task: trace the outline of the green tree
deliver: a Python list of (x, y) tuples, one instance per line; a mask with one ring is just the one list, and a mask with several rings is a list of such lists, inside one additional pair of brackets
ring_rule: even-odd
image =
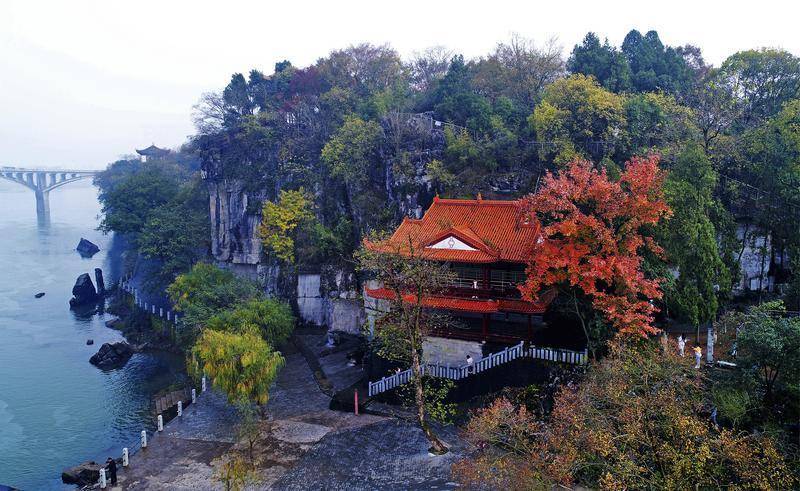
[(660, 244), (665, 248), (668, 262), (675, 271), (677, 278), (666, 287), (664, 299), (672, 315), (695, 326), (714, 319), (719, 307), (719, 297), (730, 290), (730, 275), (720, 256), (717, 241), (717, 232), (709, 217), (713, 204), (713, 191), (716, 185), (716, 175), (709, 160), (700, 146), (695, 144), (687, 147), (677, 158), (664, 185), (666, 200), (674, 214), (662, 227), (663, 237)]
[(255, 332), (245, 332), (241, 334), (205, 329), (192, 350), (194, 373), (204, 373), (209, 376), (214, 386), (223, 391), (230, 402), (251, 401), (258, 404), (266, 404), (269, 398), (269, 388), (286, 362), (280, 352), (275, 352), (270, 345)]
[(439, 119), (469, 128), (473, 132), (482, 133), (488, 131), (490, 126), (491, 104), (486, 98), (476, 93), (472, 86), (472, 75), (469, 67), (460, 54), (452, 59), (446, 74), (439, 83), (431, 96), (433, 109)]
[(204, 186), (198, 179), (186, 186), (182, 187), (171, 201), (155, 208), (151, 211), (137, 240), (140, 252), (146, 257), (158, 260), (160, 264), (160, 279), (163, 284), (169, 284), (178, 274), (188, 271), (191, 266), (206, 256), (210, 243), (208, 203), (208, 194)]
[(178, 177), (158, 166), (151, 165), (143, 167), (139, 170), (119, 180), (109, 189), (101, 193), (99, 198), (102, 205), (103, 218), (99, 228), (105, 232), (115, 232), (125, 234), (137, 234), (143, 230), (153, 208), (164, 205), (171, 201), (180, 186)]
[(559, 163), (566, 163), (579, 156), (600, 161), (606, 154), (605, 146), (598, 154), (591, 142), (613, 140), (619, 137), (625, 126), (625, 116), (622, 97), (602, 88), (593, 77), (577, 74), (550, 84), (545, 90), (542, 102), (538, 105), (529, 119), (538, 139), (557, 143), (556, 149), (546, 144), (542, 150), (542, 158), (552, 159)]
[(254, 283), (237, 277), (232, 273), (206, 263), (196, 263), (189, 272), (179, 275), (166, 290), (174, 306), (175, 310), (182, 313), (185, 328), (181, 330), (181, 335), (186, 346), (191, 346), (195, 338), (211, 317), (244, 301), (258, 296), (258, 289)]
[(738, 349), (737, 360), (743, 367), (753, 367), (758, 373), (758, 378), (764, 386), (765, 399), (768, 401), (774, 397), (776, 389), (779, 385), (798, 391), (800, 387), (800, 318), (792, 318), (782, 315), (785, 311), (785, 306), (779, 300), (765, 303), (752, 309), (745, 318), (744, 325), (737, 335), (737, 345)]
[(744, 127), (752, 126), (777, 114), (789, 100), (800, 97), (800, 59), (787, 51), (769, 48), (737, 52), (723, 62), (717, 75), (719, 83), (723, 85), (730, 96), (735, 99), (738, 109), (738, 123)]
[(378, 163), (382, 131), (380, 125), (373, 121), (365, 121), (356, 116), (348, 116), (342, 125), (325, 145), (322, 151), (322, 160), (327, 164), (332, 176), (342, 179), (345, 183), (356, 189), (363, 188), (369, 181), (369, 177), (373, 167)]
[[(678, 104), (674, 97), (661, 93), (642, 93), (629, 95), (625, 100), (624, 105), (627, 130), (624, 134), (627, 153), (626, 157), (655, 151), (662, 155), (663, 159), (668, 162), (674, 160), (678, 154), (682, 152), (685, 146), (697, 140), (699, 131), (695, 123), (695, 116), (691, 109)], [(621, 137), (619, 147), (623, 147)]]
[(626, 57), (618, 50), (609, 44), (607, 38), (601, 46), (598, 36), (592, 32), (588, 32), (581, 44), (575, 46), (570, 57), (567, 62), (567, 70), (574, 75), (578, 73), (588, 76), (593, 76), (604, 88), (613, 92), (623, 92), (629, 89), (631, 85), (631, 74)]
[(289, 306), (275, 299), (268, 299), (252, 298), (232, 308), (224, 310), (208, 319), (206, 323), (206, 328), (221, 331), (233, 332), (241, 334), (242, 329), (248, 331), (255, 328), (262, 338), (273, 346), (279, 346), (289, 338), (294, 327), (295, 319)]
[(739, 157), (725, 170), (747, 185), (737, 185), (737, 189), (744, 201), (733, 201), (732, 206), (743, 207), (742, 213), (749, 217), (760, 230), (772, 233), (773, 248), (785, 249), (800, 246), (800, 229), (796, 226), (800, 215), (800, 195), (797, 191), (800, 187), (800, 99), (788, 102), (779, 113), (762, 125), (742, 135), (739, 141)]
[(627, 34), (621, 46), (631, 71), (631, 79), (634, 90), (641, 92), (665, 91), (676, 95), (687, 92), (693, 85), (693, 74), (679, 50), (663, 45), (656, 31), (649, 31), (644, 36), (638, 31), (634, 29)]

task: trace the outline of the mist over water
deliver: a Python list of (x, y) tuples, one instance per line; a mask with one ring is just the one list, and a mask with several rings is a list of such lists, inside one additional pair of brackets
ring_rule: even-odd
[[(69, 184), (50, 193), (51, 218), (49, 224), (37, 223), (34, 194), (20, 185), (0, 180), (0, 483), (28, 490), (65, 488), (60, 479), (61, 469), (90, 459), (103, 461), (109, 456), (120, 457), (122, 447), (138, 448), (140, 430), (153, 428), (149, 405), (152, 393), (182, 379), (182, 359), (164, 354), (135, 354), (123, 369), (103, 372), (87, 362), (103, 343), (122, 340), (119, 333), (104, 326), (109, 314), (72, 313), (67, 305), (76, 276), (86, 272), (93, 276), (95, 266), (103, 269), (108, 286), (119, 273), (119, 241), (96, 230), (100, 210), (96, 189), (87, 181)], [(82, 259), (74, 249), (82, 236), (99, 245), (102, 250), (91, 259)], [(33, 297), (38, 292), (46, 292), (40, 300)], [(85, 345), (88, 338), (94, 339), (94, 346)]]

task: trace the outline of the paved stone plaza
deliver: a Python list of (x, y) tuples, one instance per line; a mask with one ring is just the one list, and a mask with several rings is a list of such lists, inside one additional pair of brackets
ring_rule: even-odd
[[(262, 438), (256, 449), (260, 462), (257, 479), (248, 489), (327, 489), (369, 490), (376, 489), (443, 489), (455, 486), (450, 475), (450, 465), (463, 455), (463, 446), (452, 428), (443, 431), (444, 439), (453, 446), (450, 454), (436, 457), (429, 455), (424, 435), (413, 424), (403, 420), (372, 415), (357, 415), (329, 410), (330, 397), (322, 393), (302, 354), (286, 353), (287, 364), (278, 377), (266, 408), (267, 417), (262, 426)], [(171, 421), (162, 433), (152, 437), (149, 447), (131, 456), (131, 466), (120, 473), (119, 489), (154, 490), (223, 489), (213, 477), (223, 455), (234, 447), (236, 414), (220, 394), (208, 392), (201, 395), (197, 403), (188, 407), (181, 418)]]

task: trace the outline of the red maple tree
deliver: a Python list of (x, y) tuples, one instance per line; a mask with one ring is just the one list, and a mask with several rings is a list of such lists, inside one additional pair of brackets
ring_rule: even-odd
[(659, 155), (635, 157), (628, 161), (619, 180), (611, 180), (604, 169), (598, 169), (588, 160), (575, 160), (556, 175), (547, 172), (540, 191), (525, 198), (527, 219), (541, 230), (541, 238), (530, 259), (527, 282), (519, 288), (524, 297), (533, 300), (548, 286), (567, 286), (579, 289), (590, 299), (593, 308), (601, 313), (620, 335), (645, 336), (659, 331), (651, 324), (656, 310), (651, 301), (662, 296), (658, 280), (647, 278), (642, 270), (643, 252), (648, 249), (660, 257), (664, 251), (643, 231), (671, 213), (662, 195), (663, 172), (659, 167)]

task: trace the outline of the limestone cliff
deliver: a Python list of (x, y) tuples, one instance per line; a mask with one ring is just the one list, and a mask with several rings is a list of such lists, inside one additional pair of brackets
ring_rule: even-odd
[(244, 269), (252, 269), (255, 273), (255, 267), (260, 264), (261, 252), (261, 245), (258, 235), (258, 225), (260, 221), (260, 211), (258, 207), (264, 198), (264, 194), (252, 195), (247, 193), (240, 182), (228, 180), (207, 180), (210, 202), (211, 236), (212, 255), (216, 261), (240, 266)]

